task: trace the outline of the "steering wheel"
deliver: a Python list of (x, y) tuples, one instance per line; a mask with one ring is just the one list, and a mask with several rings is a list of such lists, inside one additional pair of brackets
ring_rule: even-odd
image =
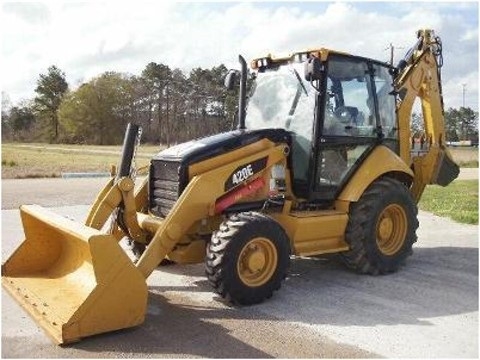
[(335, 108), (334, 114), (339, 120), (340, 122), (345, 124), (350, 123), (353, 119), (353, 115), (348, 107), (344, 106), (339, 106), (336, 110)]

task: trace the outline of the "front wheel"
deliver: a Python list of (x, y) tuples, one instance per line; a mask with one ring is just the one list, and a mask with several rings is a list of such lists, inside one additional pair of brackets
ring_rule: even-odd
[(396, 271), (408, 256), (412, 254), (412, 245), (417, 241), (416, 230), (418, 228), (417, 207), (408, 189), (401, 183), (394, 179), (385, 177), (376, 181), (369, 186), (357, 203), (352, 204), (344, 240), (350, 245), (350, 250), (341, 254), (344, 261), (348, 266), (361, 273), (372, 274), (383, 274)]
[(211, 241), (207, 247), (206, 272), (209, 281), (217, 293), (230, 302), (242, 305), (247, 305), (259, 303), (266, 299), (271, 297), (274, 291), (279, 289), (286, 275), (289, 264), (290, 249), (288, 237), (282, 227), (275, 221), (266, 215), (255, 212), (246, 212), (234, 215), (220, 225), (220, 229), (212, 235)]

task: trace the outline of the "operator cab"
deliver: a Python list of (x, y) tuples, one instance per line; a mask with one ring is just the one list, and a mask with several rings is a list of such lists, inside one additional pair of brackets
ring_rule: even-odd
[(256, 70), (254, 83), (248, 101), (245, 123), (247, 129), (282, 128), (292, 132), (291, 152), (289, 162), (292, 170), (293, 190), (296, 196), (311, 201), (331, 201), (336, 197), (365, 158), (379, 144), (384, 144), (398, 154), (398, 129), (395, 111), (396, 98), (393, 89), (392, 66), (377, 61), (321, 49), (306, 53), (297, 53), (288, 58), (272, 59), (271, 57), (254, 60), (251, 66)]

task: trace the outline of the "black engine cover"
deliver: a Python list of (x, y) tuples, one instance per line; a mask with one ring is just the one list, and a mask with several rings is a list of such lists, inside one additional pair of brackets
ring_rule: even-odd
[(263, 129), (261, 130), (237, 130), (183, 143), (164, 150), (160, 152), (152, 158), (150, 167), (149, 190), (149, 200), (151, 213), (157, 216), (163, 217), (167, 216), (170, 210), (187, 185), (189, 177), (188, 170), (188, 166), (245, 146), (260, 140), (266, 138), (276, 143), (291, 143), (291, 138), (290, 133), (283, 129)]

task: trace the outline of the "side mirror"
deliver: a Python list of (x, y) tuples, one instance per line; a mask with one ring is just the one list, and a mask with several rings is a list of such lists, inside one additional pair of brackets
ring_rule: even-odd
[(308, 58), (305, 64), (304, 74), (307, 81), (312, 82), (310, 81), (320, 80), (323, 70), (323, 66), (320, 60), (316, 57), (312, 56), (313, 57)]
[(224, 84), (224, 85), (229, 91), (233, 90), (237, 79), (237, 71), (235, 70), (229, 70), (229, 71), (225, 77)]

